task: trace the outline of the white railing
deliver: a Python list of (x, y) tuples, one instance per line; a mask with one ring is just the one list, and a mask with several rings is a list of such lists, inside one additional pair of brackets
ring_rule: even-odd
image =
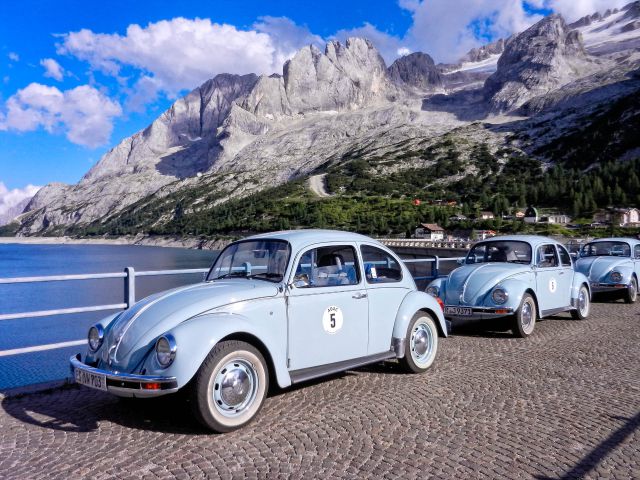
[[(0, 321), (7, 320), (30, 318), (111, 310), (129, 309), (135, 302), (136, 278), (141, 277), (171, 275), (204, 274), (208, 272), (209, 268), (199, 269), (192, 269), (145, 271), (136, 272), (133, 267), (126, 267), (123, 272), (86, 274), (42, 276), (5, 278), (0, 278), (0, 285), (51, 282), (124, 278), (123, 297), (123, 303), (73, 307), (69, 308), (10, 313), (0, 313)], [(66, 342), (26, 347), (0, 351), (0, 357), (80, 345), (84, 344), (87, 340), (73, 340)], [(414, 280), (426, 280), (438, 277), (441, 262), (457, 261), (459, 258), (441, 258), (434, 256), (429, 258), (413, 259), (406, 259), (402, 261), (408, 265), (432, 262), (431, 275), (414, 276)]]

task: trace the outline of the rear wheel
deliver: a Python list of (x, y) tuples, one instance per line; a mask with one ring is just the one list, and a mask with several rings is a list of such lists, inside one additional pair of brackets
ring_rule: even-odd
[(418, 311), (413, 317), (408, 327), (405, 339), (405, 348), (404, 357), (399, 360), (401, 365), (405, 371), (412, 373), (421, 373), (427, 370), (432, 364), (436, 357), (438, 345), (438, 331), (434, 321), (431, 315), (423, 311)]
[(522, 338), (530, 336), (534, 330), (537, 317), (537, 310), (535, 302), (533, 298), (530, 294), (526, 293), (523, 296), (521, 303), (515, 315), (512, 330), (515, 336)]
[(260, 352), (254, 347), (246, 342), (232, 340), (219, 343), (211, 351), (196, 374), (191, 391), (191, 402), (196, 418), (207, 428), (220, 433), (228, 432), (244, 426), (254, 418), (262, 406), (268, 390), (268, 374), (265, 360)]
[(572, 316), (574, 319), (583, 320), (587, 318), (589, 314), (590, 310), (590, 297), (589, 292), (587, 287), (583, 284), (580, 288), (577, 300), (577, 308), (571, 311)]
[(638, 283), (635, 277), (632, 277), (630, 282), (624, 295), (624, 301), (631, 304), (636, 302), (638, 294)]

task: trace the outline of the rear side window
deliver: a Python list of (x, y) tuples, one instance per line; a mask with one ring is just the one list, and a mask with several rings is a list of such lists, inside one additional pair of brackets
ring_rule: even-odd
[(402, 280), (402, 270), (401, 266), (396, 258), (380, 248), (366, 245), (362, 245), (361, 249), (367, 282), (371, 284), (398, 282)]
[(558, 245), (558, 249), (562, 266), (572, 266), (572, 263), (571, 258), (569, 254), (566, 249), (562, 246)]
[(640, 245), (636, 245), (634, 248), (634, 254), (635, 258), (640, 259)]

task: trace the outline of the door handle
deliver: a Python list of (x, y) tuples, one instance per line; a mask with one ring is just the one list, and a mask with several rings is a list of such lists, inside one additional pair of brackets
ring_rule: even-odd
[(559, 274), (560, 275), (564, 275), (565, 272), (564, 271), (560, 271)]
[(352, 298), (357, 299), (362, 299), (367, 297), (368, 296), (367, 293), (358, 293), (354, 295), (353, 294)]

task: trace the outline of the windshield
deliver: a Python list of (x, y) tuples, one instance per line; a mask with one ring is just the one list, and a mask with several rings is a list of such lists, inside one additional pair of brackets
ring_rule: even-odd
[(483, 242), (476, 245), (472, 248), (467, 257), (465, 263), (469, 264), (495, 262), (506, 263), (516, 263), (527, 264), (531, 263), (532, 253), (531, 247), (528, 243), (520, 241), (496, 241)]
[(628, 243), (619, 241), (600, 241), (588, 243), (581, 249), (581, 257), (600, 256), (615, 256), (630, 257), (631, 249)]
[(216, 260), (207, 277), (207, 281), (224, 278), (239, 277), (260, 279), (275, 282), (279, 282), (283, 280), (290, 254), (290, 247), (287, 242), (280, 240), (252, 240), (236, 242), (225, 248)]

